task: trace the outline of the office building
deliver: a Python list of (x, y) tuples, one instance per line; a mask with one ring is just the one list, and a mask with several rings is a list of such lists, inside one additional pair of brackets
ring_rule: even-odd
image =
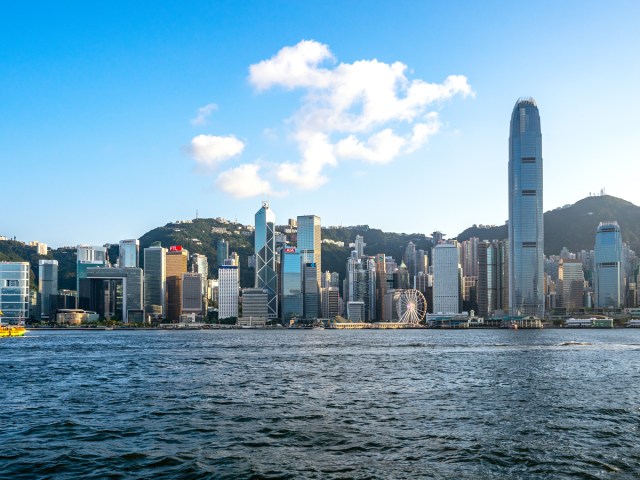
[(157, 244), (144, 249), (144, 307), (146, 315), (164, 316), (166, 312), (166, 249)]
[(143, 276), (142, 269), (131, 267), (99, 267), (87, 269), (87, 277), (81, 280), (80, 302), (83, 309), (97, 312), (102, 318), (109, 319), (115, 318), (127, 323), (137, 323), (143, 321)]
[(585, 280), (582, 263), (578, 260), (566, 258), (562, 258), (559, 263), (558, 274), (558, 279), (561, 287), (560, 294), (561, 296), (559, 304), (569, 312), (577, 310), (583, 307), (584, 290)]
[(595, 293), (595, 307), (601, 307), (618, 308), (624, 305), (623, 291), (624, 277), (622, 262), (622, 252), (623, 248), (621, 232), (617, 222), (601, 222), (597, 228), (594, 251), (595, 255), (594, 285)]
[(348, 301), (347, 304), (347, 318), (354, 322), (365, 322), (365, 303), (361, 301)]
[[(316, 318), (320, 316), (321, 308), (320, 290), (321, 280), (321, 222), (320, 217), (313, 215), (297, 216), (297, 251), (301, 253), (304, 266), (304, 281), (305, 301), (304, 299), (305, 318)], [(315, 286), (312, 278), (309, 276), (310, 268), (313, 268), (316, 274)]]
[(229, 257), (229, 242), (225, 239), (219, 239), (217, 243), (217, 254), (216, 252), (217, 265), (218, 267), (224, 265), (224, 261)]
[(39, 311), (36, 315), (42, 320), (49, 320), (54, 318), (55, 312), (57, 305), (58, 285), (58, 260), (41, 260), (39, 262), (38, 291), (38, 299)]
[(460, 293), (461, 289), (460, 280), (460, 271), (458, 247), (456, 244), (440, 243), (433, 248), (433, 312), (438, 313), (455, 314), (460, 313)]
[(30, 266), (28, 262), (0, 262), (0, 310), (2, 313), (0, 320), (3, 324), (17, 324), (25, 321), (29, 318), (30, 312), (30, 293), (29, 282)]
[(268, 292), (262, 289), (246, 288), (242, 290), (242, 318), (262, 318), (266, 319), (268, 314)]
[(339, 289), (335, 287), (327, 287), (322, 289), (322, 318), (332, 318), (340, 314), (340, 300)]
[(484, 318), (488, 318), (493, 316), (497, 308), (498, 286), (497, 246), (493, 243), (485, 241), (478, 244), (478, 274), (477, 293), (478, 315)]
[(108, 262), (107, 250), (106, 247), (96, 246), (78, 245), (76, 250), (77, 254), (76, 277), (76, 290), (80, 291), (80, 280), (87, 277), (87, 268), (93, 268), (107, 266)]
[(218, 319), (224, 319), (233, 317), (238, 318), (239, 283), (238, 267), (234, 265), (223, 265), (218, 268)]
[(205, 298), (203, 294), (206, 282), (203, 274), (201, 273), (187, 272), (182, 274), (182, 299), (181, 314), (184, 315), (194, 314), (198, 316), (205, 314)]
[(511, 315), (521, 315), (543, 317), (545, 304), (544, 286), (543, 181), (543, 167), (540, 119), (537, 105), (532, 98), (518, 100), (512, 112), (510, 127), (509, 148), (509, 220), (508, 224), (509, 252), (509, 291), (510, 297), (509, 306)]
[(283, 247), (281, 255), (281, 305), (282, 319), (286, 325), (292, 317), (302, 317), (304, 313), (303, 278), (301, 253), (295, 247)]
[(275, 232), (275, 213), (270, 209), (268, 201), (264, 201), (261, 208), (255, 215), (255, 249), (256, 259), (255, 282), (255, 288), (266, 289), (269, 296), (268, 309), (269, 307), (269, 318), (278, 318), (278, 300), (277, 295), (278, 283), (276, 267)]
[(119, 243), (119, 250), (118, 267), (132, 267), (136, 268), (139, 267), (139, 249), (140, 247), (139, 240), (135, 239), (130, 239), (126, 240), (121, 240)]
[(171, 321), (178, 321), (182, 310), (182, 275), (188, 271), (188, 266), (189, 252), (181, 246), (177, 245), (169, 247), (166, 257), (166, 286), (167, 298), (166, 302), (167, 308), (165, 317)]

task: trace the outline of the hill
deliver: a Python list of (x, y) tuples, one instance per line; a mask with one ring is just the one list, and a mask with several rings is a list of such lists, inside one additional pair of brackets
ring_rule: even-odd
[[(604, 195), (587, 197), (572, 205), (545, 212), (543, 217), (545, 233), (545, 255), (558, 255), (563, 246), (576, 253), (582, 249), (589, 250), (594, 248), (596, 228), (601, 221), (617, 221), (621, 228), (623, 240), (636, 252), (640, 252), (640, 207), (617, 197)], [(458, 235), (457, 240), (462, 241), (475, 236), (483, 240), (504, 239), (508, 236), (506, 225), (487, 228), (480, 228), (476, 226), (467, 229)]]

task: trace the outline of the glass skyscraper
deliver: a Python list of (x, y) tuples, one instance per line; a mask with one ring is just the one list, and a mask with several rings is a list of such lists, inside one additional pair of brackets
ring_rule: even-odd
[(617, 222), (601, 222), (597, 229), (595, 244), (595, 269), (594, 273), (595, 303), (595, 307), (619, 307), (623, 306), (623, 281), (622, 252), (623, 248), (620, 228)]
[(29, 298), (30, 290), (29, 285), (30, 264), (27, 262), (0, 262), (0, 310), (2, 314), (0, 317), (0, 321), (5, 324), (16, 324), (23, 322), (29, 318)]
[(321, 310), (320, 287), (320, 279), (322, 270), (321, 265), (321, 222), (320, 217), (313, 215), (297, 216), (297, 250), (302, 254), (303, 270), (304, 300), (304, 314), (305, 318), (317, 318), (320, 314)]
[(539, 112), (535, 101), (531, 98), (519, 99), (513, 110), (511, 118), (509, 144), (509, 221), (508, 225), (509, 247), (509, 306), (511, 315), (544, 317), (544, 298), (543, 283), (544, 279), (543, 230), (543, 166), (541, 148), (541, 132)]
[(303, 293), (302, 266), (301, 255), (299, 251), (292, 247), (284, 247), (282, 251), (282, 288), (282, 303), (281, 308), (282, 314), (282, 318), (286, 323), (293, 317), (300, 317), (304, 314), (303, 301)]
[(255, 249), (256, 257), (255, 280), (255, 288), (267, 290), (268, 294), (268, 318), (278, 318), (277, 282), (276, 265), (275, 238), (275, 213), (270, 209), (268, 201), (264, 201), (261, 208), (255, 215)]

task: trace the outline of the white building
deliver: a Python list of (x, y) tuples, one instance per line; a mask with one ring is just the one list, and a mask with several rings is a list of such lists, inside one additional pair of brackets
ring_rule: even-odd
[(11, 324), (16, 324), (24, 321), (29, 318), (29, 298), (30, 294), (29, 281), (30, 266), (28, 262), (0, 262), (0, 310), (2, 313), (1, 319), (2, 323)]
[(238, 267), (234, 265), (223, 265), (218, 268), (218, 318), (223, 319), (231, 317), (238, 317), (239, 283)]
[(460, 270), (458, 245), (453, 244), (438, 244), (433, 250), (433, 313), (460, 313), (459, 305), (460, 283), (459, 268)]

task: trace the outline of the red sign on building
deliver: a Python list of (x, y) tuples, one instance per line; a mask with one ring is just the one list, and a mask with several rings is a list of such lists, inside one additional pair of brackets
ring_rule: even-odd
[(182, 246), (178, 245), (173, 245), (175, 246), (170, 246), (168, 250), (171, 252), (183, 251), (182, 250)]

